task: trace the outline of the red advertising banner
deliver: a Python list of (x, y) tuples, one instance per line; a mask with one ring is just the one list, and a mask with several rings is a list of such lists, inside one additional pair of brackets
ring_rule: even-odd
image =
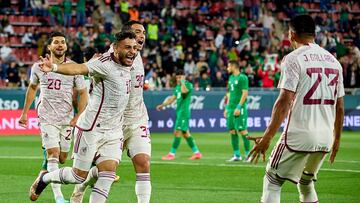
[(28, 123), (27, 128), (25, 128), (21, 127), (18, 123), (19, 118), (21, 114), (21, 110), (0, 110), (0, 136), (9, 135), (35, 135), (39, 134), (39, 130), (38, 121), (36, 110), (30, 110), (28, 113)]

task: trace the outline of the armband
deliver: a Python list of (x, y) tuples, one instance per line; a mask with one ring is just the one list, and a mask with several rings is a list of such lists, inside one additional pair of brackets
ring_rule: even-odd
[(243, 105), (238, 104), (236, 107), (236, 109), (241, 110), (242, 106)]

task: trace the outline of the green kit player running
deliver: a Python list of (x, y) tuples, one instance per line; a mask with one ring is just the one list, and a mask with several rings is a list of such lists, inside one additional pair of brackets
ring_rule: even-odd
[(174, 88), (174, 92), (172, 96), (163, 103), (157, 106), (156, 108), (159, 112), (164, 107), (171, 104), (176, 100), (177, 107), (176, 108), (176, 120), (174, 132), (175, 137), (170, 151), (166, 156), (162, 157), (162, 160), (174, 160), (176, 151), (180, 144), (181, 140), (181, 134), (185, 138), (189, 146), (193, 150), (193, 155), (189, 159), (191, 160), (200, 159), (202, 156), (193, 138), (190, 134), (189, 127), (189, 120), (191, 116), (191, 111), (190, 107), (191, 97), (193, 89), (193, 84), (185, 80), (185, 76), (183, 70), (177, 70), (176, 73), (177, 86)]
[(239, 131), (242, 137), (244, 144), (245, 157), (247, 156), (250, 150), (250, 142), (246, 137), (248, 136), (247, 125), (247, 119), (248, 115), (247, 110), (248, 83), (248, 79), (246, 75), (242, 74), (239, 69), (238, 61), (229, 61), (227, 68), (230, 75), (228, 83), (229, 94), (228, 103), (224, 112), (224, 116), (227, 120), (227, 127), (230, 133), (231, 137), (231, 141), (234, 155), (229, 161), (241, 161), (242, 159), (239, 146), (239, 137), (237, 133)]

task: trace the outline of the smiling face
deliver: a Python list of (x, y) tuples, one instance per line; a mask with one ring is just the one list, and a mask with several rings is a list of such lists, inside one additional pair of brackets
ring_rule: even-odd
[(135, 39), (134, 39), (127, 38), (123, 40), (118, 42), (119, 43), (114, 44), (114, 53), (115, 57), (119, 60), (120, 64), (126, 66), (130, 66), (132, 65), (136, 55), (137, 51), (137, 47), (138, 45)]
[(67, 50), (67, 46), (65, 37), (61, 36), (56, 36), (52, 38), (52, 40), (51, 44), (47, 47), (50, 52), (55, 55), (55, 57), (59, 58), (65, 55), (65, 53)]
[(143, 47), (145, 42), (146, 32), (144, 26), (140, 24), (135, 24), (131, 25), (131, 28), (134, 33), (135, 33), (136, 37), (136, 41), (138, 45), (138, 49), (139, 51), (142, 50)]

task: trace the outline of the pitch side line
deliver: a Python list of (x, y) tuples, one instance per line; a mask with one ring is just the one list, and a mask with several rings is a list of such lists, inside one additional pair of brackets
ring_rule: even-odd
[[(194, 162), (187, 162), (167, 161), (151, 161), (152, 164), (165, 165), (175, 165), (194, 166), (208, 166), (227, 167), (234, 167), (253, 168), (265, 168), (265, 166), (256, 165), (248, 164), (213, 164)], [(43, 157), (37, 156), (1, 156), (0, 154), (0, 159), (30, 159), (34, 160), (43, 159)], [(360, 173), (360, 170), (342, 169), (322, 168), (321, 167), (320, 171), (324, 171), (343, 172), (356, 173)], [(122, 163), (131, 163), (131, 161), (127, 159), (128, 160), (122, 160)], [(358, 161), (355, 163), (359, 163)], [(353, 163), (356, 161), (352, 162)]]

